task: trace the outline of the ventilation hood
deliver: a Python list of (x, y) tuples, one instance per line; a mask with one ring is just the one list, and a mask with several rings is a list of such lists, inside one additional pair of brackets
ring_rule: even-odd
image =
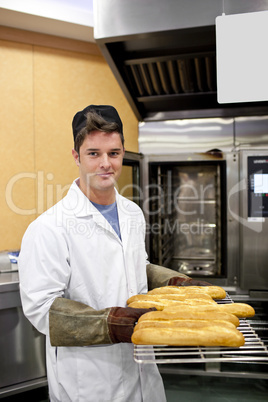
[(268, 1), (248, 0), (167, 0), (163, 1), (157, 0), (96, 0), (94, 4), (94, 37), (136, 116), (139, 121), (151, 121), (184, 118), (215, 117), (227, 117), (253, 115), (268, 115), (268, 102), (241, 103), (220, 105), (217, 101), (216, 68), (216, 51), (215, 18), (223, 13), (230, 14), (268, 10)]

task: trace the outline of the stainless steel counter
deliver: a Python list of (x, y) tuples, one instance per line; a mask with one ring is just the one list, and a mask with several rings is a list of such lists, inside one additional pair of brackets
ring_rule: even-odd
[(5, 289), (15, 289), (15, 290), (19, 289), (19, 278), (18, 271), (15, 270), (11, 272), (4, 272), (0, 273), (0, 292), (3, 292), (7, 290)]
[(36, 330), (25, 317), (22, 310), (19, 288), (19, 277), (18, 272), (5, 272), (0, 274), (0, 353), (1, 357), (0, 362), (0, 398), (25, 390), (44, 385), (46, 381), (45, 352), (45, 337)]

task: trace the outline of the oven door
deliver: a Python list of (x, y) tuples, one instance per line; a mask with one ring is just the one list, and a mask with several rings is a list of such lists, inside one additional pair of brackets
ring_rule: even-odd
[(238, 194), (232, 194), (232, 189), (237, 185), (239, 172), (238, 165), (239, 159), (237, 153), (223, 153), (211, 152), (209, 153), (189, 153), (162, 155), (144, 155), (143, 164), (144, 201), (142, 207), (147, 223), (147, 248), (150, 262), (170, 268), (195, 278), (206, 279), (212, 284), (225, 287), (229, 291), (234, 291), (238, 285), (239, 247), (238, 221), (232, 217), (231, 212), (238, 215)]
[(142, 193), (143, 195), (142, 186), (142, 164), (143, 154), (126, 151), (124, 156), (123, 163), (122, 172), (118, 180), (117, 185), (117, 189), (120, 194), (130, 200), (135, 202), (140, 206), (142, 206)]

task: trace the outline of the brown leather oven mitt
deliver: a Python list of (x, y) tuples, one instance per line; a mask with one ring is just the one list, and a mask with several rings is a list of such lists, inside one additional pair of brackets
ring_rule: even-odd
[(127, 343), (131, 343), (131, 337), (133, 333), (134, 328), (140, 316), (150, 311), (156, 310), (155, 308), (145, 309), (141, 308), (137, 308), (125, 307), (127, 308), (119, 307), (112, 307), (110, 312), (107, 318), (109, 333), (112, 343), (118, 343), (122, 342)]
[(189, 278), (174, 277), (170, 279), (168, 283), (169, 286), (212, 286), (212, 284), (204, 281), (197, 280), (190, 278)]

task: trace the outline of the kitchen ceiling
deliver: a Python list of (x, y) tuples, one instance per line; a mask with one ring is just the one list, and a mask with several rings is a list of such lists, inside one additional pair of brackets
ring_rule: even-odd
[(21, 13), (43, 17), (48, 18), (55, 19), (59, 21), (64, 21), (88, 26), (93, 26), (93, 0), (22, 0), (0, 0), (0, 8)]
[(67, 38), (89, 42), (94, 42), (93, 33), (93, 0), (22, 0), (0, 0), (0, 25), (11, 28), (15, 28), (24, 30)]

